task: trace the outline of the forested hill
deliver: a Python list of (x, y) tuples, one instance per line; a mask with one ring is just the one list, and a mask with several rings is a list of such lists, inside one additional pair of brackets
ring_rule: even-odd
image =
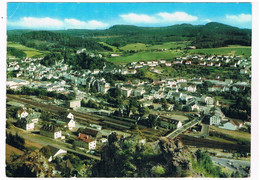
[(104, 30), (94, 30), (74, 29), (50, 31), (36, 31), (14, 30), (8, 31), (8, 41), (17, 41), (21, 42), (25, 45), (32, 47), (32, 43), (36, 46), (47, 41), (53, 43), (52, 46), (89, 47), (89, 49), (101, 50), (103, 47), (95, 41), (102, 41), (114, 46), (120, 47), (130, 43), (160, 44), (164, 42), (181, 41), (187, 40), (193, 42), (190, 44), (200, 48), (208, 48), (221, 47), (234, 44), (240, 45), (251, 46), (251, 29), (243, 29), (215, 22), (212, 22), (205, 25), (199, 25), (183, 24), (164, 27), (141, 27), (130, 25), (116, 25)]
[(97, 51), (104, 50), (102, 45), (93, 40), (89, 38), (80, 37), (69, 35), (65, 33), (58, 33), (50, 31), (32, 31), (17, 30), (13, 31), (8, 31), (7, 33), (8, 37), (7, 41), (17, 42), (29, 47), (35, 48), (41, 50), (45, 50), (50, 51), (48, 50), (61, 51), (64, 47), (75, 48), (86, 48), (89, 50)]

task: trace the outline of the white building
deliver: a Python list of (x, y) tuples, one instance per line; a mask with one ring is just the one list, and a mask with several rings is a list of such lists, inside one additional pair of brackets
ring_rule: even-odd
[(122, 87), (121, 90), (123, 96), (129, 97), (131, 94), (132, 90), (133, 89), (129, 88)]

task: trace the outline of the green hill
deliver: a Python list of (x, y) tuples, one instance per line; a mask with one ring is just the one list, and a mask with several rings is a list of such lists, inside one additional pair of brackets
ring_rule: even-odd
[[(191, 41), (191, 45), (195, 46), (198, 48), (209, 48), (224, 47), (230, 45), (236, 45), (251, 46), (251, 29), (243, 29), (215, 22), (212, 22), (205, 25), (200, 25), (182, 24), (164, 27), (141, 27), (130, 25), (115, 25), (105, 30), (96, 30), (74, 29), (65, 30), (47, 31), (14, 30), (8, 31), (8, 41), (17, 41), (29, 47), (33, 47), (43, 50), (49, 50), (52, 48), (73, 47), (72, 48), (84, 47), (90, 50), (95, 50), (99, 51), (102, 50), (111, 51), (111, 49), (105, 48), (99, 42), (104, 42), (112, 46), (118, 47), (122, 47), (128, 44), (139, 43), (154, 45), (162, 44), (168, 42)], [(48, 45), (47, 47), (46, 41)]]

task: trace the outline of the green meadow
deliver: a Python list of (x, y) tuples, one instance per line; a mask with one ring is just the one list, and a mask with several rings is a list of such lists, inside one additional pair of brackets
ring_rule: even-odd
[(11, 47), (24, 51), (26, 53), (27, 57), (32, 57), (40, 55), (47, 53), (47, 51), (40, 51), (36, 49), (27, 47), (21, 44), (12, 42), (7, 42), (7, 47)]
[[(251, 47), (247, 46), (240, 46), (234, 45), (226, 47), (216, 48), (201, 49), (181, 50), (175, 50), (159, 51), (149, 50), (148, 48), (158, 49), (161, 48), (165, 48), (174, 47), (173, 45), (177, 46), (176, 42), (171, 42), (173, 43), (165, 43), (161, 45), (156, 45), (149, 47), (147, 47), (147, 45), (141, 43), (129, 44), (121, 48), (121, 49), (128, 50), (145, 50), (146, 48), (146, 51), (142, 51), (135, 53), (130, 54), (123, 56), (117, 57), (113, 57), (106, 59), (109, 61), (118, 64), (124, 64), (132, 62), (137, 62), (143, 60), (145, 61), (150, 60), (157, 60), (162, 59), (171, 60), (176, 57), (178, 57), (184, 55), (195, 54), (216, 55), (238, 55), (243, 56), (247, 58), (251, 56)], [(182, 44), (178, 46), (184, 46), (183, 42)], [(167, 46), (163, 45), (167, 44)]]

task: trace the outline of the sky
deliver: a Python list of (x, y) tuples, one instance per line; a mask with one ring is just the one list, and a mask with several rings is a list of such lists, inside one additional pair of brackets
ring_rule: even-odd
[(7, 29), (29, 29), (46, 30), (69, 29), (106, 29), (114, 25), (122, 24), (127, 25), (133, 25), (147, 27), (160, 27), (186, 23), (197, 25), (203, 25), (210, 22), (218, 22), (241, 28), (247, 28), (251, 29), (252, 23), (252, 7), (251, 3), (168, 3), (89, 3), (27, 3), (23, 2), (17, 3), (9, 2), (7, 5)]

